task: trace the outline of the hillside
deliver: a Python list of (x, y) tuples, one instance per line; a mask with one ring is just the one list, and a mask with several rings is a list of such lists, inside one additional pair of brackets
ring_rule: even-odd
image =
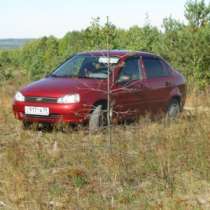
[(34, 39), (0, 39), (0, 49), (10, 49), (19, 48), (21, 47), (28, 42), (32, 41)]

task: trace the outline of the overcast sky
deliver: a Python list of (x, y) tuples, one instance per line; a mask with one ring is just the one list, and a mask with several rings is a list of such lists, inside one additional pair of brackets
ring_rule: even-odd
[(111, 22), (118, 27), (125, 28), (129, 28), (130, 26), (137, 25), (141, 26), (145, 24), (146, 15), (148, 13), (151, 24), (160, 27), (162, 23), (163, 18), (171, 16), (179, 20), (184, 21), (184, 10), (185, 0), (0, 0), (0, 38), (37, 38), (43, 36), (53, 35), (57, 37), (62, 37), (68, 31), (84, 29), (86, 27), (90, 24), (92, 18), (96, 17), (100, 17), (103, 23), (108, 15)]

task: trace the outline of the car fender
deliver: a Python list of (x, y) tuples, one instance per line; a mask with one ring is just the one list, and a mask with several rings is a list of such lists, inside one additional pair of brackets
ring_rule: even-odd
[(181, 103), (182, 99), (182, 94), (179, 88), (178, 87), (174, 87), (171, 91), (169, 95), (169, 96), (168, 102), (170, 102), (172, 98), (178, 97), (180, 100)]

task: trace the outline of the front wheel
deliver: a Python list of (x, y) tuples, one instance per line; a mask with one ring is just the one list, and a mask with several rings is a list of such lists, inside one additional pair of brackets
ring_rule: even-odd
[(89, 123), (89, 131), (96, 131), (100, 128), (106, 125), (107, 123), (107, 116), (106, 116), (107, 114), (106, 109), (102, 106), (104, 105), (97, 105), (92, 112), (90, 116)]
[(169, 105), (168, 108), (167, 113), (167, 117), (171, 119), (175, 119), (180, 112), (181, 110), (180, 104), (178, 100), (176, 99), (172, 99), (172, 100)]

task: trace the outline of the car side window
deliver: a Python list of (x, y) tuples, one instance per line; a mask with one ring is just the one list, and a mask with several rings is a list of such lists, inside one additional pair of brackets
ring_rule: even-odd
[(171, 67), (168, 63), (163, 60), (161, 60), (161, 62), (164, 68), (164, 71), (166, 71), (166, 74), (169, 76), (173, 75), (172, 74), (172, 68)]
[(123, 66), (119, 75), (118, 82), (129, 81), (135, 80), (139, 80), (141, 77), (141, 73), (139, 63), (139, 58), (128, 58), (130, 59), (126, 60)]
[(157, 58), (143, 58), (144, 64), (146, 70), (146, 74), (148, 79), (158, 78), (165, 77), (169, 76), (169, 71), (166, 70), (162, 64), (161, 60)]

